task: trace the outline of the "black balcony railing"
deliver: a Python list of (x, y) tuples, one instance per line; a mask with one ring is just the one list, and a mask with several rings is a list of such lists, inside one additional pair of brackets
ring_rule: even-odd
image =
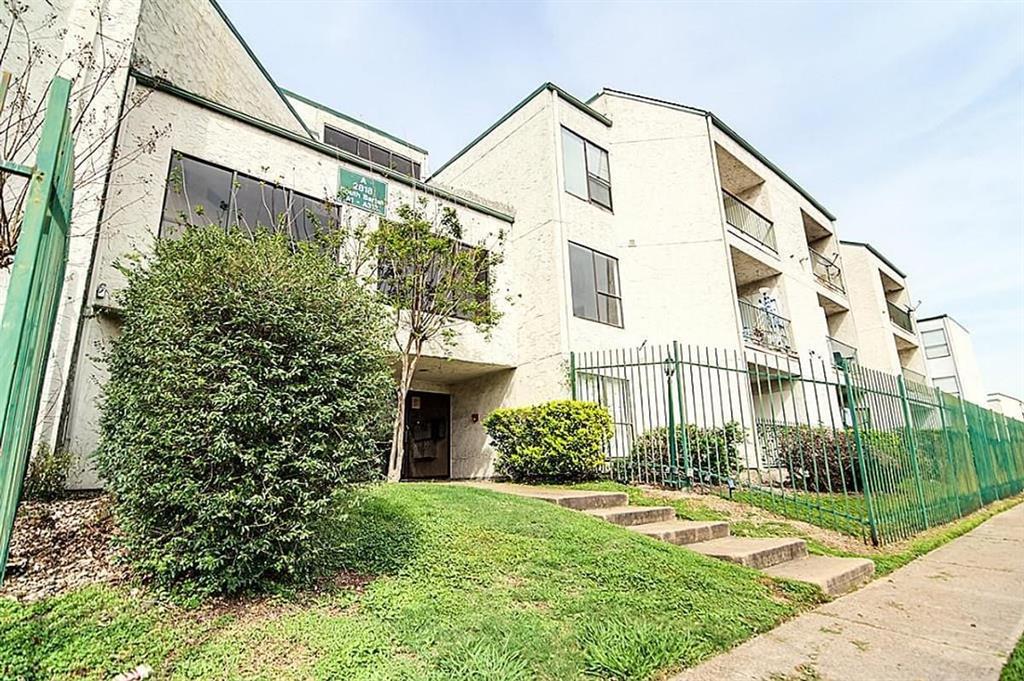
[(845, 294), (845, 288), (842, 277), (842, 271), (838, 264), (838, 257), (831, 259), (813, 249), (809, 249), (810, 251), (812, 270), (817, 279), (830, 288)]
[(739, 300), (739, 307), (744, 339), (768, 349), (789, 352), (794, 350), (790, 321), (776, 313), (764, 309), (744, 300)]
[(857, 361), (857, 350), (852, 346), (832, 337), (828, 337), (829, 347), (834, 359), (840, 358), (847, 361)]
[(764, 216), (730, 192), (723, 190), (723, 200), (727, 224), (750, 236), (773, 251), (777, 252), (777, 248), (773, 225), (772, 221)]
[(910, 310), (902, 307), (890, 301), (887, 301), (888, 312), (890, 319), (894, 324), (910, 333), (913, 333), (913, 323)]

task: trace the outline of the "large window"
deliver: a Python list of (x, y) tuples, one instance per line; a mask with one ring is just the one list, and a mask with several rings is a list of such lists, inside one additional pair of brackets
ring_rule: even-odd
[(945, 357), (951, 355), (945, 330), (940, 328), (931, 330), (923, 331), (921, 334), (925, 352), (925, 356), (930, 359)]
[(213, 225), (286, 231), (298, 240), (310, 239), (320, 230), (328, 230), (338, 224), (340, 210), (336, 204), (291, 190), (257, 178), (174, 152), (168, 177), (160, 230), (161, 238), (175, 238), (189, 225), (202, 226)]
[(569, 243), (569, 254), (573, 312), (575, 316), (590, 320), (621, 327), (622, 323), (621, 300), (618, 271), (618, 261), (611, 257), (574, 243)]
[[(453, 254), (468, 254), (469, 258), (462, 258), (427, 269), (424, 277), (426, 291), (420, 294), (428, 304), (439, 296), (436, 290), (441, 277), (447, 272), (451, 272), (452, 262), (466, 262), (470, 257), (478, 262), (471, 269), (476, 272), (474, 291), (460, 293), (462, 297), (453, 307), (453, 317), (470, 321), (489, 309), (490, 272), (488, 265), (488, 252), (482, 248), (450, 240)], [(394, 301), (408, 301), (414, 297), (414, 288), (419, 286), (419, 282), (407, 274), (416, 274), (407, 270), (406, 275), (396, 276), (395, 270), (401, 267), (399, 263), (378, 261), (378, 289), (388, 298)], [(408, 286), (411, 290), (401, 291), (399, 286)], [(441, 301), (436, 301), (441, 307), (450, 308)]]
[(405, 175), (420, 179), (421, 171), (421, 165), (406, 157), (344, 131), (325, 125), (324, 138), (325, 143)]
[(933, 383), (936, 388), (950, 394), (958, 396), (960, 395), (960, 389), (958, 379), (954, 376), (947, 376), (933, 379)]
[(609, 159), (606, 151), (563, 127), (562, 129), (563, 165), (566, 191), (578, 197), (592, 202), (611, 210), (612, 206)]

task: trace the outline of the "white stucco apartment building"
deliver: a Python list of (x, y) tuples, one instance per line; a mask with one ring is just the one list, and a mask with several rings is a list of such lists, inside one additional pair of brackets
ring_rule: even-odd
[(919, 384), (929, 385), (927, 367), (906, 274), (898, 268), (871, 244), (845, 240), (840, 243), (840, 251), (844, 264), (853, 316), (856, 320), (858, 344), (858, 362), (865, 367), (903, 376)]
[[(424, 149), (318, 102), (278, 87), (214, 1), (203, 0), (56, 0), (51, 8), (78, 41), (110, 47), (100, 36), (116, 35), (126, 59), (103, 89), (117, 133), (96, 160), (102, 180), (76, 196), (71, 255), (37, 431), (39, 441), (69, 448), (76, 458), (69, 482), (81, 488), (100, 485), (89, 458), (97, 443), (98, 397), (106, 374), (98, 352), (120, 330), (116, 291), (125, 283), (114, 263), (131, 253), (149, 254), (158, 238), (173, 238), (180, 221), (257, 222), (267, 194), (293, 218), (289, 225), (297, 239), (309, 234), (305, 209), (337, 219), (374, 219), (422, 197), (435, 207), (453, 206), (474, 243), (504, 230), (509, 237), (491, 301), (504, 315), (488, 339), (467, 325), (451, 355), (436, 348), (420, 365), (406, 409), (413, 423), (441, 421), (434, 438), (406, 463), (406, 477), (487, 477), (494, 469), (481, 420), (495, 408), (570, 396), (567, 373), (571, 351), (634, 347), (676, 341), (717, 349), (747, 365), (775, 365), (794, 377), (839, 355), (882, 370), (926, 372), (916, 331), (894, 324), (890, 303), (905, 310), (910, 302), (903, 275), (870, 247), (840, 242), (832, 213), (710, 111), (606, 88), (586, 102), (545, 82), (428, 178), (430, 158)], [(369, 192), (354, 205), (337, 197), (354, 182)], [(69, 54), (72, 39), (53, 36), (52, 49)], [(94, 141), (85, 135), (77, 144), (84, 149)], [(69, 73), (82, 84), (89, 73)]]
[(988, 408), (1009, 418), (1013, 418), (1020, 421), (1024, 421), (1024, 400), (1004, 393), (995, 392), (987, 394), (987, 404)]
[(934, 386), (948, 393), (956, 395), (977, 405), (985, 406), (988, 399), (987, 395), (969, 331), (952, 317), (948, 315), (938, 315), (917, 320), (928, 372)]

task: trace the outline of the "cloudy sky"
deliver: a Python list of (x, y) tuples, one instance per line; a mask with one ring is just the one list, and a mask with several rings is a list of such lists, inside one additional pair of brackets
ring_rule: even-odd
[(429, 150), (435, 168), (545, 80), (554, 82), (583, 100), (605, 86), (712, 109), (836, 213), (843, 238), (870, 241), (909, 274), (919, 316), (949, 313), (970, 329), (988, 389), (1024, 395), (1024, 3), (943, 2), (887, 3), (607, 3), (553, 2), (370, 3), (222, 0), (222, 7), (279, 84), (376, 125)]

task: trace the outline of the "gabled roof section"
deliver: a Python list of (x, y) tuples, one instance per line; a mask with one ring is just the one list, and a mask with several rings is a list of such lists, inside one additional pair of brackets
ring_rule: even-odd
[(140, 15), (132, 56), (132, 67), (154, 75), (213, 100), (305, 135), (312, 136), (308, 128), (219, 5), (215, 0), (141, 0)]
[(282, 88), (283, 95), (293, 98), (313, 107), (380, 135), (397, 143), (426, 155), (430, 152), (422, 148), (380, 129), (366, 123), (360, 120), (290, 90)]
[(835, 221), (836, 217), (807, 191), (744, 138), (729, 126), (713, 112), (686, 105), (610, 88), (604, 88), (586, 101), (588, 105), (604, 94), (628, 98), (656, 105), (675, 109), (708, 117), (714, 125), (745, 150), (756, 158), (788, 184), (831, 221)]
[(608, 118), (588, 105), (551, 82), (545, 82), (522, 100), (431, 174), (427, 180), (428, 182), (459, 158), (511, 117), (542, 92), (549, 91), (557, 93), (560, 97), (582, 112), (608, 127), (612, 127), (612, 121)]
[(861, 247), (865, 248), (893, 270), (900, 276), (905, 279), (907, 275), (890, 261), (889, 259), (869, 243), (856, 241), (840, 240), (841, 245)]
[(299, 133), (210, 99), (201, 94), (188, 91), (168, 81), (133, 68), (129, 73), (141, 85), (179, 98), (192, 104), (248, 125), (280, 138), (299, 144), (323, 154), (327, 157), (362, 168), (431, 196), (449, 201), (454, 204), (486, 214), (511, 224), (515, 219), (510, 210), (460, 195), (437, 186), (431, 185), (319, 141), (308, 135)]

